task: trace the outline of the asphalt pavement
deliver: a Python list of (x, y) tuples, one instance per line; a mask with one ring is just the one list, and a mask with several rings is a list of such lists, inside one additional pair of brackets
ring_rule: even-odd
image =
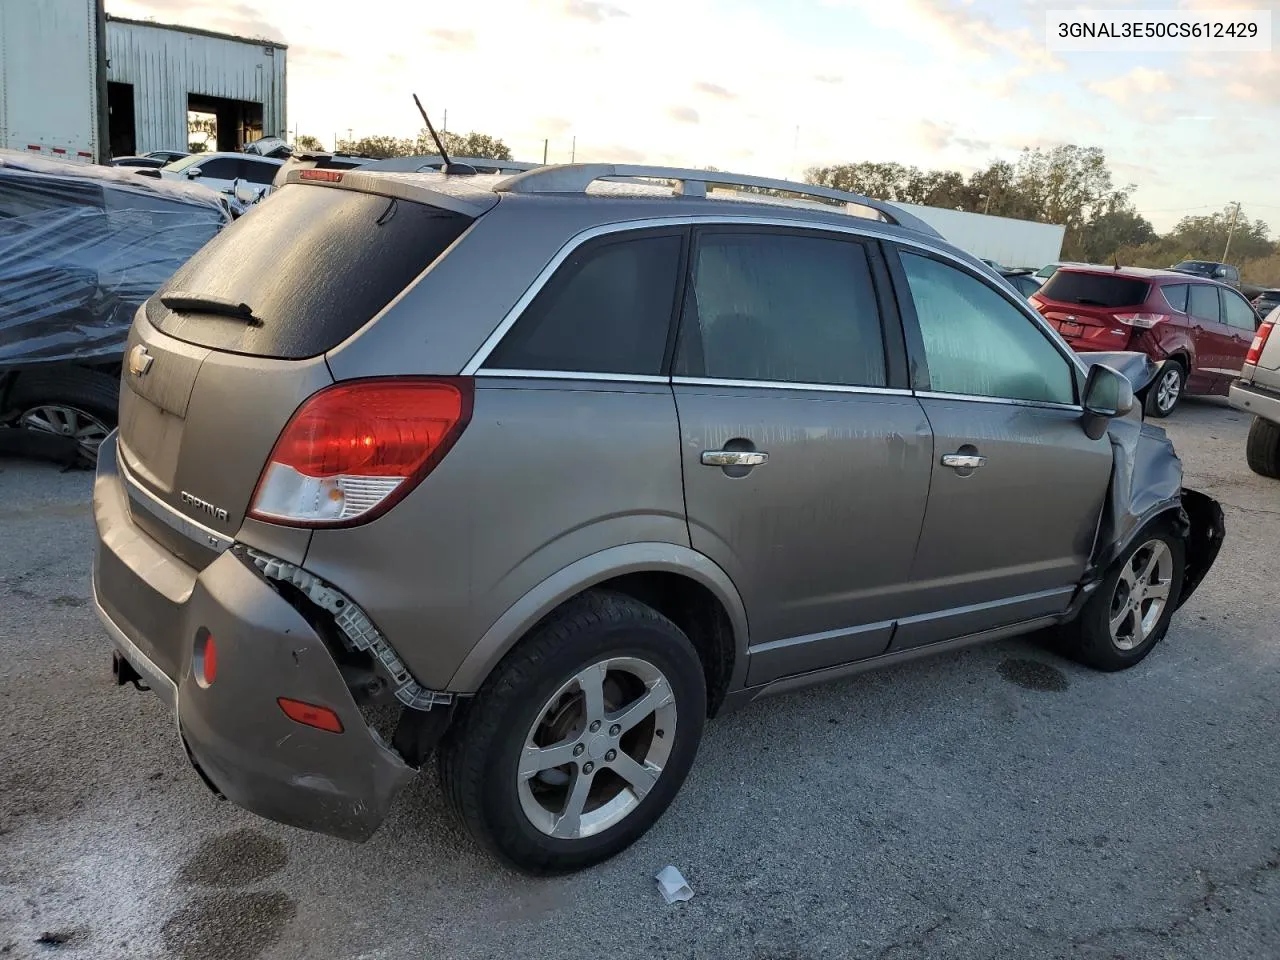
[[(533, 880), (502, 869), (471, 845), (444, 813), (433, 775), (418, 778), (370, 843), (356, 845), (267, 823), (213, 798), (183, 760), (171, 719), (158, 699), (110, 683), (109, 645), (89, 605), (91, 476), (43, 465), (0, 459), (0, 958), (398, 960), (402, 958), (895, 958), (1280, 958), (1280, 550), (1280, 483), (1250, 474), (1243, 458), (1247, 418), (1218, 401), (1189, 401), (1166, 423), (1194, 485), (1223, 501), (1229, 536), (1215, 568), (1148, 660), (1121, 675), (1091, 673), (1024, 639), (942, 656), (760, 703), (711, 723), (690, 779), (664, 819), (634, 847), (606, 864), (573, 877)], [(687, 904), (665, 905), (652, 878), (667, 863), (681, 868), (696, 894)]]

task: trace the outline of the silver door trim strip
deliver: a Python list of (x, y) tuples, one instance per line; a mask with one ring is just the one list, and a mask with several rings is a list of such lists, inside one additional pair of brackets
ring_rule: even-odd
[[(601, 224), (582, 230), (565, 242), (462, 368), (461, 376), (473, 376), (479, 373), (488, 357), (560, 266), (583, 244), (598, 237), (616, 233), (649, 229), (705, 225), (784, 227), (819, 232), (843, 234), (858, 238), (879, 240), (922, 250), (943, 258), (967, 270), (976, 271), (975, 265), (941, 247), (920, 239), (875, 228), (876, 221), (860, 219), (848, 224), (774, 216), (740, 216), (710, 214), (701, 216), (690, 215), (647, 218)], [(1082, 376), (1087, 372), (1084, 364), (1041, 315), (1030, 306), (1004, 295), (1012, 291), (989, 283), (991, 287), (1033, 323), (1056, 345), (1060, 346), (1059, 352)]]
[(853, 637), (860, 634), (888, 628), (894, 626), (895, 620), (888, 620), (850, 628), (844, 628), (786, 638), (748, 646), (747, 652), (750, 656), (772, 651), (845, 636)]
[(1076, 586), (1070, 585), (992, 601), (954, 607), (898, 619), (897, 623), (899, 627), (921, 623), (1024, 603), (1030, 601), (1050, 599), (1060, 595), (1069, 599), (1075, 592)]
[(234, 544), (233, 539), (186, 516), (161, 500), (134, 480), (122, 456), (118, 460), (118, 465), (130, 504), (140, 507), (157, 520), (191, 540), (218, 553), (224, 552)]
[(636, 383), (669, 384), (669, 377), (651, 375), (608, 373), (597, 373), (578, 371), (500, 369), (485, 368), (477, 372), (480, 377), (508, 378), (513, 379), (545, 379), (621, 383)]

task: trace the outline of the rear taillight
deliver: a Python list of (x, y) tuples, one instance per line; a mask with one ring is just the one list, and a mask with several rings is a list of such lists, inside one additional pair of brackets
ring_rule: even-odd
[(1115, 320), (1128, 326), (1147, 329), (1153, 327), (1158, 323), (1169, 319), (1167, 315), (1156, 313), (1143, 313), (1122, 313), (1113, 315)]
[(469, 378), (398, 378), (365, 380), (334, 385), (316, 393), (297, 410), (277, 440), (257, 486), (249, 515), (264, 521), (297, 526), (340, 526), (366, 522), (385, 512), (409, 492), (443, 458), (470, 420), (474, 385)]
[(1259, 327), (1252, 342), (1245, 359), (1245, 363), (1256, 365), (1259, 360), (1274, 326), (1274, 321), (1264, 321)]

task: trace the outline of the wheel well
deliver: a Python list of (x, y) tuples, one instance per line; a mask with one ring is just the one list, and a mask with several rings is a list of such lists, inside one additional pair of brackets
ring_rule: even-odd
[(1170, 355), (1169, 359), (1181, 366), (1185, 377), (1190, 371), (1191, 367), (1189, 354), (1183, 350), (1178, 350)]
[(655, 609), (676, 624), (690, 639), (701, 661), (707, 687), (708, 715), (714, 716), (723, 702), (734, 669), (736, 652), (732, 623), (722, 603), (709, 589), (696, 581), (676, 573), (660, 572), (642, 572), (623, 575), (594, 585), (593, 590), (606, 590), (624, 594)]

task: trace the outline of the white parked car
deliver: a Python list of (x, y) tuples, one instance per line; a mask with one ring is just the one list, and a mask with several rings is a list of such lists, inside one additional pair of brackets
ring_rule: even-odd
[(159, 172), (161, 178), (192, 181), (223, 193), (234, 193), (237, 186), (247, 183), (254, 189), (264, 193), (269, 191), (283, 160), (232, 152), (191, 154), (161, 168)]

